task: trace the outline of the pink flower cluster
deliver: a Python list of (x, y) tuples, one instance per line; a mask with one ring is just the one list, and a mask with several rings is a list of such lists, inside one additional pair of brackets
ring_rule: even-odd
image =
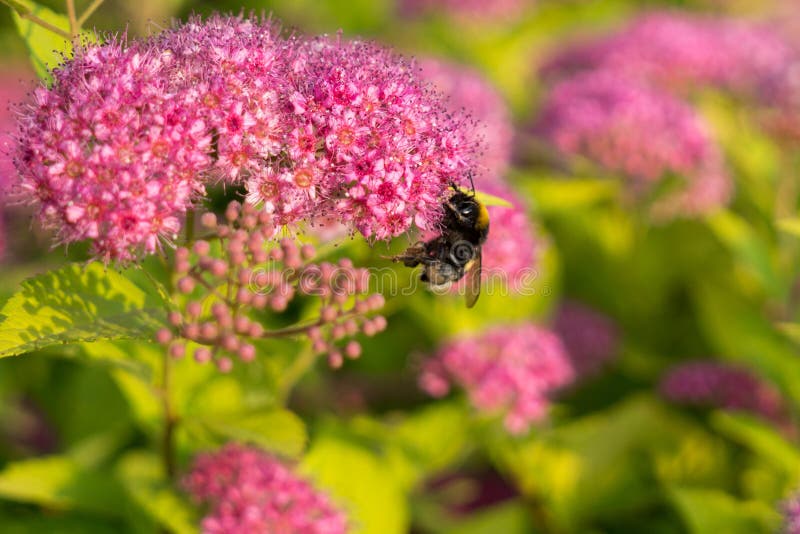
[(465, 388), (474, 407), (480, 411), (494, 413), (503, 413), (505, 427), (512, 435), (526, 432), (532, 423), (540, 420), (545, 416), (549, 403), (549, 397), (555, 390), (570, 383), (574, 377), (574, 372), (561, 342), (555, 334), (532, 324), (527, 323), (517, 325), (496, 327), (476, 336), (467, 336), (452, 340), (441, 347), (435, 357), (426, 361), (419, 379), (420, 385), (430, 396), (441, 397), (448, 393), (451, 383)]
[(617, 355), (619, 334), (616, 326), (609, 318), (586, 306), (575, 301), (563, 301), (559, 307), (556, 314), (553, 326), (554, 331), (559, 335), (575, 370), (577, 378), (585, 378), (595, 374), (605, 365)]
[(410, 15), (418, 15), (433, 12), (439, 12), (463, 19), (485, 21), (489, 20), (500, 21), (509, 21), (523, 12), (526, 7), (533, 4), (532, 0), (494, 0), (490, 1), (480, 0), (401, 0), (400, 5), (402, 11)]
[(743, 94), (752, 94), (762, 81), (780, 72), (792, 54), (790, 46), (774, 29), (751, 21), (678, 13), (662, 12), (647, 15), (636, 19), (616, 34), (574, 45), (558, 52), (546, 62), (540, 72), (547, 78), (559, 78), (587, 70), (607, 70), (625, 78), (643, 80), (659, 86), (682, 91), (700, 86), (713, 86)]
[(690, 106), (650, 86), (620, 77), (608, 72), (598, 71), (577, 76), (557, 84), (547, 97), (534, 130), (566, 155), (583, 156), (595, 161), (610, 171), (622, 173), (630, 179), (633, 192), (637, 197), (649, 196), (665, 178), (677, 179), (679, 183), (661, 199), (655, 199), (654, 213), (662, 217), (703, 213), (727, 202), (733, 186), (724, 168), (721, 154), (703, 120)]
[[(204, 227), (213, 232), (207, 240), (197, 240), (191, 250), (181, 247), (176, 250), (174, 270), (178, 276), (176, 290), (188, 297), (175, 300), (181, 311), (172, 311), (168, 316), (172, 327), (158, 330), (156, 340), (167, 347), (174, 359), (185, 356), (188, 340), (197, 344), (192, 356), (199, 363), (214, 361), (221, 372), (232, 370), (233, 356), (246, 363), (255, 359), (257, 350), (253, 343), (258, 339), (307, 334), (313, 344), (313, 351), (326, 355), (331, 366), (340, 367), (345, 358), (359, 358), (362, 346), (354, 340), (343, 343), (345, 339), (362, 332), (370, 337), (386, 328), (386, 318), (379, 316), (369, 318), (365, 315), (383, 308), (384, 300), (381, 294), (369, 294), (369, 274), (366, 269), (355, 268), (350, 260), (343, 259), (336, 265), (326, 262), (314, 263), (315, 249), (310, 245), (298, 246), (293, 239), (284, 239), (277, 243), (272, 238), (276, 229), (272, 215), (245, 203), (243, 207), (234, 202), (226, 210), (226, 221), (220, 225), (213, 213), (203, 214), (201, 222)], [(310, 322), (267, 332), (253, 316), (266, 308), (278, 313), (285, 311), (296, 295), (320, 299), (319, 316)], [(221, 249), (221, 254), (212, 251), (212, 242)]]
[(143, 252), (155, 252), (161, 238), (173, 239), (180, 228), (180, 218), (203, 188), (201, 172), (211, 164), (211, 133), (193, 111), (192, 97), (173, 83), (175, 67), (174, 56), (166, 51), (154, 50), (142, 43), (126, 44), (115, 39), (103, 45), (84, 49), (54, 72), (54, 82), (51, 88), (40, 87), (34, 93), (33, 102), (23, 109), (20, 117), (15, 159), (24, 193), (38, 205), (40, 218), (45, 226), (56, 231), (59, 239), (64, 242), (91, 239), (94, 254), (104, 259), (128, 260)]
[(209, 512), (202, 522), (202, 531), (207, 534), (253, 534), (276, 533), (309, 534), (343, 534), (347, 532), (347, 520), (344, 514), (335, 507), (328, 496), (318, 491), (308, 482), (298, 477), (283, 463), (274, 457), (254, 447), (232, 443), (215, 452), (199, 455), (195, 460), (192, 470), (184, 479), (184, 486), (197, 502), (209, 505)]
[(475, 178), (482, 190), (487, 182), (498, 182), (505, 174), (510, 163), (514, 132), (509, 110), (501, 95), (479, 72), (470, 68), (435, 59), (429, 58), (420, 62), (423, 76), (447, 97), (447, 106), (450, 111), (456, 113), (464, 109), (479, 122), (478, 127), (470, 133), (475, 144), (482, 144), (483, 150), (480, 159), (480, 167)]
[(478, 148), (466, 135), (475, 126), (467, 117), (446, 110), (440, 96), (421, 81), (416, 66), (382, 47), (358, 41), (282, 38), (271, 23), (237, 17), (215, 16), (205, 21), (197, 18), (148, 39), (130, 42), (114, 39), (102, 45), (87, 45), (53, 72), (53, 87), (36, 89), (33, 102), (22, 109), (14, 157), (23, 192), (39, 209), (39, 217), (65, 242), (92, 239), (94, 254), (106, 260), (129, 260), (158, 249), (161, 238), (174, 239), (184, 215), (212, 179), (245, 182), (251, 203), (259, 203), (283, 225), (314, 217), (333, 216), (371, 238), (386, 239), (406, 232), (413, 223), (427, 229), (441, 218), (441, 202), (451, 181), (464, 183)]
[(782, 423), (786, 421), (785, 404), (780, 392), (774, 387), (760, 379), (745, 369), (731, 365), (710, 361), (694, 361), (678, 365), (667, 373), (660, 383), (660, 390), (665, 398), (676, 403), (705, 407), (712, 407), (753, 413), (775, 423)]
[(464, 135), (473, 126), (466, 116), (445, 112), (437, 94), (420, 81), (416, 66), (387, 50), (366, 42), (319, 38), (299, 44), (289, 74), (291, 115), (286, 117), (289, 132), (285, 145), (285, 161), (272, 166), (271, 171), (248, 180), (250, 202), (261, 202), (283, 222), (303, 216), (335, 214), (342, 221), (353, 225), (364, 235), (384, 239), (403, 234), (414, 222), (422, 229), (433, 227), (440, 217), (440, 203), (450, 181), (463, 182), (472, 165), (477, 145)]

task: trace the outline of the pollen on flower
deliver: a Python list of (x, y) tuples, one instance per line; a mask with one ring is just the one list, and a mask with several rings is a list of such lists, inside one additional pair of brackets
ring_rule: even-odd
[(345, 534), (348, 530), (348, 521), (344, 513), (338, 509), (329, 496), (315, 488), (312, 484), (297, 475), (285, 464), (275, 457), (251, 446), (229, 443), (216, 452), (206, 453), (197, 456), (190, 471), (183, 480), (184, 489), (198, 502), (208, 505), (209, 511), (201, 523), (202, 531), (207, 534), (287, 532), (307, 534)]
[(481, 334), (454, 339), (442, 345), (433, 358), (424, 362), (419, 381), (422, 388), (432, 396), (444, 396), (452, 383), (466, 390), (473, 405), (478, 411), (503, 414), (506, 430), (512, 434), (524, 434), (531, 425), (545, 417), (551, 395), (558, 389), (570, 383), (574, 377), (574, 372), (560, 339), (554, 333), (529, 323), (496, 327)]

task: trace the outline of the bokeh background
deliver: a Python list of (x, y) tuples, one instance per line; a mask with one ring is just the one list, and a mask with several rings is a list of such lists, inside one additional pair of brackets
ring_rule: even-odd
[[(358, 532), (477, 533), (748, 533), (790, 531), (790, 498), (800, 484), (800, 443), (796, 420), (800, 401), (800, 289), (798, 285), (800, 160), (800, 6), (792, 0), (494, 0), (278, 0), (274, 1), (106, 0), (86, 26), (133, 37), (154, 34), (177, 18), (217, 11), (269, 13), (290, 32), (371, 38), (418, 59), (427, 78), (480, 122), (475, 135), (484, 141), (483, 168), (475, 178), (476, 189), (509, 199), (514, 208), (491, 207), (493, 229), (484, 251), (484, 265), (506, 272), (509, 291), (485, 290), (475, 309), (466, 309), (458, 295), (434, 295), (422, 288), (412, 295), (386, 295), (387, 330), (361, 340), (362, 356), (337, 370), (318, 364), (295, 385), (286, 403), (303, 425), (287, 429), (278, 450), (347, 509)], [(99, 341), (0, 360), (0, 532), (118, 532), (193, 531), (204, 511), (159, 478), (148, 452), (158, 440), (158, 413), (120, 363), (126, 352), (161, 350), (154, 345)], [(213, 378), (182, 367), (187, 383), (202, 385), (183, 398), (186, 421), (224, 415), (238, 402), (250, 406), (280, 405), (277, 381), (300, 351), (298, 342), (270, 345), (271, 363)], [(86, 260), (85, 246), (54, 247), (23, 205), (2, 203), (0, 300), (10, 297), (23, 279), (67, 262)], [(10, 9), (0, 5), (0, 129), (11, 133), (17, 103), (39, 82)], [(546, 352), (543, 330), (554, 333), (573, 370), (565, 377), (549, 366), (463, 371), (470, 363), (448, 356), (455, 343), (468, 343), (461, 351), (488, 362)], [(358, 264), (394, 270), (402, 286), (415, 275), (382, 258), (403, 249), (411, 238), (370, 245), (358, 237), (340, 236), (332, 256), (350, 257)], [(211, 449), (231, 437), (186, 433), (179, 436), (180, 462), (184, 471), (197, 451)], [(546, 383), (528, 412), (511, 414), (506, 402), (538, 380)], [(5, 155), (0, 164), (0, 183), (13, 183), (13, 168)], [(220, 207), (237, 192), (219, 190), (210, 206)], [(41, 1), (42, 6), (63, 13), (61, 2)]]

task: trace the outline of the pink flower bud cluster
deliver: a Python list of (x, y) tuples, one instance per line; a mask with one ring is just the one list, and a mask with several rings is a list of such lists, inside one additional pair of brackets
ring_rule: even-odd
[[(272, 239), (276, 229), (272, 216), (246, 203), (242, 206), (235, 202), (226, 209), (225, 221), (219, 224), (214, 213), (203, 214), (201, 224), (212, 233), (207, 240), (196, 241), (191, 250), (181, 247), (176, 250), (174, 269), (177, 274), (176, 290), (186, 298), (175, 298), (180, 310), (169, 314), (170, 328), (162, 328), (156, 335), (157, 341), (166, 346), (173, 357), (182, 358), (187, 350), (187, 341), (197, 344), (192, 356), (200, 363), (214, 361), (221, 372), (231, 371), (234, 358), (250, 363), (256, 356), (255, 340), (288, 335), (307, 335), (316, 353), (326, 355), (331, 366), (340, 367), (345, 358), (358, 358), (362, 352), (359, 343), (351, 338), (360, 333), (371, 336), (386, 328), (386, 320), (381, 315), (370, 318), (366, 315), (383, 307), (384, 299), (380, 294), (369, 294), (369, 274), (366, 269), (355, 268), (349, 259), (341, 259), (338, 264), (312, 262), (316, 252), (311, 245), (299, 245), (288, 237), (276, 242)], [(308, 323), (278, 330), (266, 330), (254, 316), (266, 310), (278, 313), (284, 312), (296, 296), (319, 298), (319, 316)]]
[(474, 407), (481, 412), (503, 413), (505, 427), (511, 434), (523, 434), (535, 422), (541, 420), (546, 414), (551, 393), (573, 381), (574, 372), (560, 339), (553, 333), (530, 323), (496, 327), (481, 334), (452, 340), (440, 347), (435, 357), (426, 361), (419, 379), (421, 387), (432, 396), (441, 397), (448, 393), (452, 383), (465, 389)]
[(577, 71), (606, 70), (624, 78), (650, 82), (662, 87), (682, 91), (696, 87), (713, 86), (743, 95), (753, 94), (762, 82), (783, 70), (788, 58), (793, 54), (788, 43), (775, 29), (758, 23), (736, 19), (663, 12), (650, 14), (633, 20), (630, 24), (615, 34), (572, 46), (558, 52), (539, 71), (547, 78), (560, 78), (572, 75)]
[(690, 106), (666, 93), (644, 84), (622, 78), (608, 72), (595, 72), (577, 76), (557, 84), (546, 99), (533, 130), (566, 155), (588, 157), (609, 171), (623, 173), (630, 181), (632, 191), (638, 198), (650, 195), (664, 179), (676, 179), (673, 189), (654, 201), (653, 212), (659, 216), (692, 215), (707, 212), (727, 202), (733, 185), (725, 170), (721, 153), (704, 121)]
[(775, 387), (757, 377), (746, 369), (727, 364), (710, 361), (694, 361), (678, 365), (666, 374), (660, 383), (660, 391), (667, 400), (680, 404), (748, 412), (760, 416), (769, 421), (781, 424), (786, 422), (786, 408), (783, 397)]
[(200, 524), (204, 534), (253, 534), (276, 533), (309, 534), (345, 534), (348, 530), (347, 518), (334, 504), (329, 497), (295, 474), (280, 460), (254, 447), (230, 443), (215, 452), (198, 455), (190, 472), (183, 481), (184, 487), (198, 503), (209, 505), (209, 511)]
[(558, 334), (562, 341), (578, 378), (585, 378), (595, 374), (617, 356), (619, 336), (618, 329), (612, 320), (596, 311), (584, 305), (574, 301), (565, 301), (558, 307), (553, 326), (554, 331)]
[(783, 515), (783, 524), (781, 532), (783, 534), (800, 534), (800, 492), (797, 492), (781, 503), (781, 511)]
[(21, 111), (14, 157), (23, 194), (39, 208), (39, 218), (65, 242), (91, 239), (94, 253), (105, 260), (129, 260), (158, 249), (160, 238), (172, 239), (180, 228), (183, 214), (203, 192), (208, 180), (242, 181), (247, 185), (249, 201), (261, 204), (280, 226), (315, 217), (332, 216), (370, 238), (385, 239), (405, 233), (413, 223), (427, 229), (441, 218), (441, 203), (451, 181), (464, 183), (478, 147), (467, 138), (474, 123), (461, 113), (447, 112), (440, 96), (421, 81), (416, 66), (387, 50), (365, 42), (281, 37), (272, 23), (238, 17), (215, 16), (205, 21), (197, 18), (150, 38), (130, 42), (114, 39), (100, 45), (87, 45), (53, 72), (53, 87), (36, 89), (32, 102)]
[(473, 117), (479, 121), (479, 126), (471, 132), (476, 144), (481, 143), (484, 150), (480, 156), (478, 173), (475, 178), (483, 191), (486, 183), (500, 181), (505, 174), (511, 161), (511, 154), (514, 132), (508, 107), (495, 87), (477, 71), (471, 68), (435, 59), (429, 58), (421, 61), (422, 75), (447, 97), (448, 108), (454, 112), (465, 110)]
[(457, 18), (483, 22), (490, 21), (509, 21), (523, 12), (526, 7), (534, 4), (533, 0), (494, 0), (490, 1), (480, 0), (400, 0), (400, 7), (402, 12), (413, 16), (417, 16), (428, 13), (437, 12), (453, 16)]

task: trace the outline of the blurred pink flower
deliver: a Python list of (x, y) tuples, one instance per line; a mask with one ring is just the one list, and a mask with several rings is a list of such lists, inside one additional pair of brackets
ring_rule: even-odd
[(710, 361), (698, 360), (677, 365), (664, 376), (660, 385), (660, 391), (666, 399), (675, 403), (705, 407), (709, 407), (748, 412), (762, 417), (767, 420), (781, 424), (786, 422), (785, 404), (780, 392), (773, 386), (759, 378), (747, 370), (733, 365)]
[(781, 510), (783, 514), (783, 526), (781, 532), (783, 534), (800, 534), (800, 492), (797, 492), (781, 503)]
[(710, 211), (726, 203), (730, 197), (732, 185), (723, 165), (722, 156), (705, 122), (690, 106), (666, 93), (608, 72), (600, 71), (581, 75), (558, 83), (547, 97), (533, 130), (566, 155), (587, 157), (608, 170), (625, 175), (635, 196), (641, 198), (653, 193), (665, 178), (676, 178), (682, 183), (657, 200), (652, 207), (653, 213), (663, 218), (678, 215), (694, 215)]
[(575, 301), (567, 301), (561, 303), (555, 317), (553, 328), (562, 340), (576, 373), (577, 378), (584, 378), (595, 374), (612, 359), (617, 356), (618, 342), (618, 332), (615, 324), (609, 318), (586, 306)]
[(347, 521), (345, 515), (335, 507), (328, 496), (317, 491), (311, 484), (300, 478), (278, 459), (254, 447), (231, 443), (216, 452), (198, 455), (190, 473), (184, 478), (184, 486), (197, 502), (209, 505), (209, 512), (202, 522), (202, 532), (209, 534), (252, 534), (275, 533), (309, 534), (344, 534), (347, 530)]
[(791, 54), (790, 46), (774, 28), (750, 21), (673, 12), (657, 12), (637, 18), (617, 33), (571, 46), (559, 51), (545, 63), (540, 72), (546, 78), (561, 78), (584, 70), (609, 70), (622, 77), (647, 81), (665, 88), (684, 90), (700, 86), (713, 86), (743, 94), (751, 94), (758, 89), (761, 81), (782, 70)]
[(545, 417), (549, 402), (549, 397), (555, 390), (568, 384), (574, 377), (574, 372), (561, 342), (556, 334), (529, 323), (517, 325), (496, 327), (478, 335), (461, 337), (445, 343), (433, 358), (426, 361), (419, 379), (421, 387), (432, 396), (440, 397), (448, 393), (451, 382), (466, 390), (474, 407), (481, 412), (503, 412), (505, 428), (512, 434), (525, 433), (533, 423)]
[(475, 179), (478, 188), (483, 189), (486, 182), (501, 181), (507, 170), (510, 163), (513, 137), (513, 129), (510, 113), (506, 104), (496, 88), (477, 71), (471, 68), (435, 59), (429, 58), (421, 61), (423, 77), (430, 82), (447, 97), (447, 105), (451, 112), (465, 111), (478, 121), (478, 127), (470, 132), (474, 142), (483, 144), (483, 151), (480, 158), (480, 167)]

